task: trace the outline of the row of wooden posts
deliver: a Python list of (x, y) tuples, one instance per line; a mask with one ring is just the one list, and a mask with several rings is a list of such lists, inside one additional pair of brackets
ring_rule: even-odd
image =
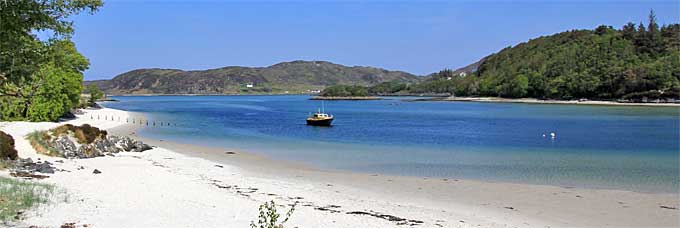
[[(125, 118), (126, 123), (127, 123), (150, 126), (162, 126), (177, 126), (177, 123), (166, 122), (160, 121), (155, 121), (155, 120), (150, 122), (149, 120), (131, 118)], [(104, 115), (102, 119), (107, 120), (121, 122), (121, 117), (117, 115), (117, 119), (113, 116)], [(97, 120), (101, 120), (102, 116), (101, 115), (97, 115)], [(94, 115), (90, 115), (91, 119), (94, 119)]]

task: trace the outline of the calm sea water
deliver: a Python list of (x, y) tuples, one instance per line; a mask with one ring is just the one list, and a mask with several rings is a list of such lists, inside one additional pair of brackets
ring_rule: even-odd
[[(174, 122), (178, 126), (146, 127), (139, 133), (147, 137), (251, 151), (275, 158), (301, 162), (324, 169), (442, 178), (457, 178), (595, 188), (610, 188), (659, 192), (680, 192), (680, 108), (518, 104), (451, 102), (405, 102), (398, 98), (376, 101), (325, 101), (325, 110), (337, 117), (333, 127), (314, 127), (305, 125), (306, 116), (320, 107), (322, 102), (309, 100), (307, 96), (158, 96), (154, 97), (115, 97), (121, 101), (106, 103), (107, 107), (146, 113), (150, 120)], [(558, 137), (553, 139), (548, 135), (554, 131)]]

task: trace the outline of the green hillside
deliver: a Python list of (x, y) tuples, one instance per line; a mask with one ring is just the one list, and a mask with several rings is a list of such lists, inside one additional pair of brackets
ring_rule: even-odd
[(628, 23), (621, 29), (615, 29), (609, 26), (600, 26), (593, 30), (574, 30), (534, 39), (503, 50), (486, 58), (472, 77), (456, 80), (456, 95), (473, 95), (511, 97), (523, 97), (569, 99), (585, 98), (600, 99), (638, 98), (642, 97), (657, 98), (678, 98), (680, 89), (680, 24), (658, 26), (652, 12), (647, 25)]
[(387, 93), (408, 94), (450, 94), (458, 96), (485, 96), (515, 98), (529, 97), (543, 99), (588, 99), (609, 100), (624, 99), (634, 101), (642, 101), (646, 99), (680, 99), (680, 24), (659, 26), (652, 11), (647, 25), (628, 23), (620, 29), (615, 29), (610, 26), (600, 26), (593, 30), (574, 30), (537, 38), (502, 50), (484, 58), (479, 62), (455, 71), (446, 69), (425, 78), (422, 82), (414, 84), (395, 83), (383, 84), (368, 89), (370, 95)]

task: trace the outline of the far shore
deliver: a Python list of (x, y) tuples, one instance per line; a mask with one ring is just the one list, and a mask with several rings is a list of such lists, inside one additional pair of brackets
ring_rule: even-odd
[(645, 103), (627, 102), (607, 101), (585, 100), (544, 100), (533, 98), (515, 98), (483, 97), (435, 97), (433, 98), (414, 99), (409, 101), (428, 101), (463, 102), (477, 102), (500, 103), (515, 103), (538, 104), (562, 104), (585, 105), (600, 105), (623, 106), (651, 106), (674, 107), (680, 107), (680, 103), (665, 103), (661, 102), (657, 103), (649, 102)]
[(315, 96), (311, 98), (309, 99), (311, 100), (383, 100), (384, 98), (372, 96)]
[(615, 106), (637, 106), (660, 107), (680, 107), (680, 103), (657, 102), (648, 102), (644, 103), (638, 102), (624, 102), (612, 101), (590, 100), (558, 100), (527, 98), (511, 98), (489, 97), (455, 97), (439, 95), (430, 95), (402, 94), (373, 96), (359, 97), (355, 96), (351, 97), (326, 97), (315, 94), (301, 93), (272, 93), (268, 94), (107, 94), (107, 96), (119, 96), (123, 97), (130, 96), (267, 96), (304, 95), (311, 96), (310, 100), (355, 100), (359, 101), (364, 100), (383, 100), (387, 97), (425, 97), (427, 98), (409, 99), (402, 100), (412, 102), (430, 101), (453, 102), (472, 102), (495, 103), (513, 103), (536, 104), (588, 105)]

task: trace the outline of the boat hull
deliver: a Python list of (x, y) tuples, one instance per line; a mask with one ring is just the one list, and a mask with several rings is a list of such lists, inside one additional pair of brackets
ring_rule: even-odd
[(315, 120), (307, 119), (307, 125), (318, 126), (331, 126), (333, 119)]

